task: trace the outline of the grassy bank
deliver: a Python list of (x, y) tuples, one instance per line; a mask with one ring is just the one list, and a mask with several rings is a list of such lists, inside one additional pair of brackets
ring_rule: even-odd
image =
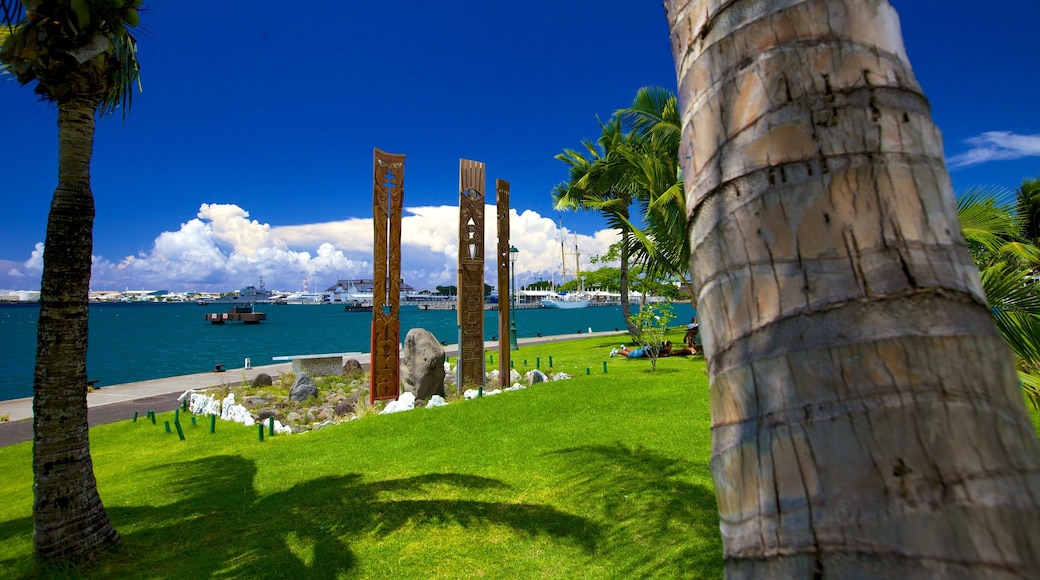
[[(649, 372), (649, 361), (606, 357), (619, 338), (591, 338), (560, 344), (527, 346), (513, 354), (518, 371), (539, 365), (572, 373), (574, 379), (438, 408), (365, 418), (307, 434), (274, 437), (258, 443), (256, 429), (220, 422), (212, 435), (205, 420), (194, 428), (184, 419), (186, 442), (166, 433), (162, 423), (173, 415), (159, 415), (157, 424), (125, 421), (90, 431), (100, 493), (127, 547), (92, 571), (89, 576), (149, 577), (198, 576), (455, 578), (460, 577), (720, 577), (721, 545), (708, 462), (710, 446), (706, 375), (702, 358), (662, 358), (655, 373)], [(0, 492), (6, 501), (0, 517), (0, 577), (17, 577), (31, 573), (31, 447), (26, 443), (0, 449)], [(66, 577), (68, 571), (48, 571), (48, 575)]]

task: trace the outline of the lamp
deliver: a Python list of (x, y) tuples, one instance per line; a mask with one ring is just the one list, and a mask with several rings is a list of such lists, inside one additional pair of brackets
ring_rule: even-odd
[[(511, 245), (509, 251), (509, 257), (511, 277), (511, 286), (510, 290), (511, 310), (515, 310), (517, 304), (515, 294), (515, 265), (518, 258), (519, 251), (516, 247)], [(517, 350), (518, 346), (516, 338), (515, 314), (511, 313), (510, 320), (510, 346), (511, 350)]]

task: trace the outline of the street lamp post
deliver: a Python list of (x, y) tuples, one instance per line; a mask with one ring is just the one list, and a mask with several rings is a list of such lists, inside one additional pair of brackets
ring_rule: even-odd
[(511, 350), (518, 350), (518, 345), (516, 337), (515, 312), (517, 302), (515, 292), (515, 265), (518, 257), (519, 251), (515, 246), (511, 246), (509, 250), (510, 273), (511, 273), (510, 295), (509, 297), (511, 306), (510, 327), (510, 346)]

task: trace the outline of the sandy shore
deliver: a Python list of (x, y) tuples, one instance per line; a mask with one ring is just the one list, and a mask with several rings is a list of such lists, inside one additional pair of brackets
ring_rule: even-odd
[[(146, 411), (165, 412), (175, 409), (178, 405), (177, 398), (187, 390), (204, 388), (225, 383), (235, 384), (251, 380), (261, 373), (272, 375), (291, 371), (291, 362), (277, 364), (254, 366), (249, 369), (231, 368), (219, 373), (211, 372), (171, 377), (102, 387), (87, 394), (88, 420), (90, 427), (129, 418), (136, 409), (143, 417)], [(8, 415), (8, 421), (0, 424), (0, 447), (32, 439), (32, 397), (0, 402), (0, 416)], [(518, 339), (518, 345), (539, 344), (599, 336), (621, 335), (625, 332), (609, 331), (588, 333), (524, 338)], [(457, 356), (459, 345), (449, 345), (444, 348), (447, 356)], [(370, 356), (366, 353), (355, 357), (367, 370)], [(485, 349), (498, 349), (498, 341), (485, 341)]]

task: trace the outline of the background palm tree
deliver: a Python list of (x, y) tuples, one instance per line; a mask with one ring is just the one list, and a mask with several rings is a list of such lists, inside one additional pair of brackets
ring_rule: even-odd
[(554, 187), (553, 194), (557, 209), (586, 209), (601, 212), (609, 226), (621, 232), (620, 252), (622, 308), (629, 331), (633, 333), (639, 330), (632, 325), (629, 309), (629, 270), (633, 263), (641, 265), (643, 273), (650, 279), (677, 277), (687, 282), (689, 246), (685, 233), (685, 202), (678, 159), (678, 117), (675, 96), (664, 88), (645, 87), (639, 90), (631, 107), (617, 111), (607, 123), (600, 123), (601, 134), (597, 142), (583, 141), (584, 153), (568, 149), (556, 157), (570, 166), (569, 181)]
[(631, 246), (631, 229), (629, 221), (629, 211), (634, 197), (639, 193), (628, 180), (626, 174), (628, 168), (619, 148), (632, 137), (622, 131), (620, 120), (615, 117), (607, 123), (600, 123), (601, 134), (597, 141), (582, 140), (584, 152), (568, 149), (555, 157), (569, 166), (569, 180), (552, 188), (555, 209), (572, 210), (582, 209), (599, 211), (612, 228), (619, 230), (621, 236), (620, 259), (620, 293), (622, 313), (628, 332), (633, 335), (639, 331), (630, 320), (631, 314), (629, 274)]
[(644, 266), (647, 276), (655, 279), (677, 277), (689, 287), (689, 243), (686, 227), (686, 207), (682, 176), (678, 156), (680, 137), (680, 122), (675, 95), (669, 90), (658, 87), (643, 87), (637, 93), (632, 105), (615, 113), (635, 137), (621, 147), (620, 152), (627, 162), (627, 178), (642, 194), (638, 197), (642, 210), (642, 228), (630, 224), (633, 234), (632, 254), (636, 262)]
[(1040, 237), (1040, 177), (1032, 179), (1025, 179), (1015, 193), (1019, 206), (1018, 210), (1024, 217), (1024, 237), (1035, 245)]
[(46, 233), (41, 289), (33, 404), (34, 550), (39, 561), (87, 564), (122, 542), (109, 520), (97, 491), (89, 449), (86, 397), (87, 387), (86, 354), (94, 206), (89, 173), (92, 153), (95, 115), (128, 109), (138, 70), (135, 39), (127, 28), (138, 25), (140, 0), (0, 0), (3, 34), (0, 38), (0, 64), (23, 85), (35, 82), (35, 92), (58, 106), (58, 183), (52, 198)]
[(1029, 577), (1040, 563), (1040, 447), (1021, 396), (1011, 352), (995, 326), (975, 266), (961, 235), (940, 135), (906, 57), (896, 13), (887, 0), (802, 0), (795, 2), (666, 0), (684, 129), (681, 150), (691, 243), (691, 270), (712, 386), (713, 473), (720, 514), (726, 574), (731, 577)]
[(958, 196), (957, 209), (964, 236), (980, 274), (982, 285), (997, 327), (1014, 353), (1020, 381), (1027, 399), (1040, 412), (1040, 282), (1035, 275), (1040, 268), (1040, 249), (1023, 238), (1030, 220), (1029, 213), (1019, 197), (1017, 203), (1005, 190), (991, 188), (970, 190)]

